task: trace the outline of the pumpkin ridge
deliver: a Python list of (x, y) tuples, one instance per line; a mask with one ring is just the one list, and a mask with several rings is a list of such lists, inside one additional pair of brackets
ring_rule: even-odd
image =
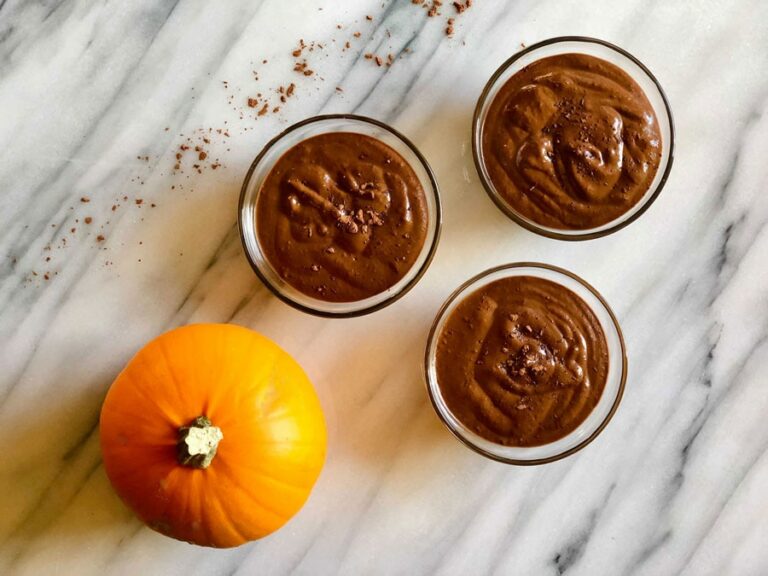
[[(174, 490), (175, 486), (179, 481), (176, 477), (177, 473), (177, 468), (172, 466), (162, 480), (165, 484), (163, 490), (165, 493), (172, 494), (173, 498), (169, 497), (154, 500), (154, 502), (159, 502), (158, 508), (141, 514), (142, 518), (152, 530), (166, 535), (166, 531), (162, 530), (161, 526), (169, 523), (163, 519), (168, 518), (173, 515), (167, 514), (169, 507), (178, 505), (177, 490)], [(188, 510), (187, 502), (183, 502)], [(172, 490), (167, 490), (169, 486)]]
[[(145, 389), (141, 385), (137, 385), (132, 377), (128, 376), (134, 392), (141, 396), (141, 399), (145, 401), (148, 405), (156, 407), (161, 417), (173, 423), (176, 417), (163, 406), (153, 399)], [(132, 418), (139, 416), (149, 419), (155, 418), (154, 416), (146, 415), (146, 412), (137, 412), (132, 405), (126, 410), (122, 410), (117, 407), (112, 407), (111, 412), (116, 415), (125, 416)]]
[[(285, 523), (286, 519), (286, 514), (268, 506), (256, 499), (256, 496), (248, 489), (235, 479), (235, 476), (232, 472), (226, 475), (228, 481), (236, 488), (237, 488), (241, 495), (248, 498), (252, 503), (275, 517), (282, 522), (281, 524)], [(303, 501), (307, 500), (309, 494), (308, 492)]]
[[(248, 541), (252, 539), (253, 528), (248, 530), (249, 527), (242, 528), (239, 523), (235, 521), (226, 503), (220, 496), (218, 492), (215, 492), (209, 502), (215, 503), (218, 514), (216, 520), (219, 522), (225, 521), (231, 531), (235, 534), (244, 542)], [(262, 530), (258, 530), (259, 534), (261, 534)]]
[(168, 371), (169, 378), (173, 385), (173, 388), (175, 392), (180, 406), (185, 406), (184, 397), (181, 387), (176, 376), (173, 364), (170, 360), (168, 351), (164, 342), (158, 346), (165, 363), (168, 368), (167, 373)]
[[(197, 500), (197, 506), (196, 517), (200, 519), (200, 524), (204, 535), (208, 542), (217, 542), (212, 527), (217, 525), (219, 518), (213, 518), (208, 508), (209, 503), (217, 498), (210, 499), (197, 497), (199, 498), (192, 498)], [(206, 494), (211, 491), (207, 484), (205, 474), (192, 474), (195, 482), (194, 486), (198, 494)], [(234, 530), (234, 533), (244, 541), (248, 539), (243, 537), (239, 530)]]
[[(252, 472), (258, 473), (262, 477), (275, 484), (281, 486), (294, 490), (305, 492), (308, 486), (304, 485), (294, 484), (276, 477), (264, 469), (257, 466), (248, 465), (243, 462), (238, 462), (238, 468), (244, 468)], [(229, 474), (233, 475), (236, 473), (231, 466), (222, 458), (219, 464), (219, 468), (226, 468)]]
[[(229, 425), (229, 420), (222, 420), (219, 415), (222, 411), (222, 405), (226, 406), (227, 401), (232, 402), (231, 398), (227, 398), (229, 390), (235, 390), (239, 395), (247, 396), (250, 391), (258, 388), (263, 384), (260, 382), (246, 381), (249, 390), (243, 390), (243, 380), (238, 380), (230, 383), (220, 395), (206, 398), (206, 407), (209, 416), (216, 414), (217, 421), (221, 421), (221, 427), (231, 428)], [(264, 344), (263, 340), (267, 340), (259, 335), (251, 334), (248, 339), (247, 350), (244, 354), (250, 359), (265, 355), (265, 350), (259, 350)], [(270, 364), (274, 367), (274, 361), (275, 355), (270, 349), (269, 354), (271, 355), (267, 359), (262, 358), (261, 363)], [(234, 325), (238, 328), (242, 327)]]

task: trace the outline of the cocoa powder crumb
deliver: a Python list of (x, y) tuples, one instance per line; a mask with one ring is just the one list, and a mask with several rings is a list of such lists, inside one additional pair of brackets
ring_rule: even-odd
[(91, 224), (92, 222), (92, 217), (88, 216), (90, 217), (85, 217), (84, 221), (86, 225), (87, 224)]
[(83, 203), (86, 203), (90, 202), (90, 198), (84, 196), (79, 200)]
[(258, 102), (256, 99), (252, 98), (248, 98), (247, 103), (248, 107), (253, 108), (254, 108), (257, 106)]
[(204, 151), (200, 151), (199, 156), (199, 160), (205, 160), (207, 156), (207, 153)]
[(96, 239), (99, 242), (103, 242), (105, 239), (106, 238), (102, 235), (98, 235)]
[(143, 199), (136, 199), (135, 202), (136, 205), (140, 205), (143, 204)]

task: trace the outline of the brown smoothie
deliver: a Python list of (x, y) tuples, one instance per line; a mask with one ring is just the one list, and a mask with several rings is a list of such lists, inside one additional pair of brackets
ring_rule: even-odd
[(519, 276), (501, 279), (480, 288), (463, 299), (450, 315), (439, 334), (436, 355), (437, 382), (448, 409), (466, 427), (485, 439), (507, 446), (529, 447), (554, 442), (576, 429), (587, 417), (599, 401), (606, 383), (609, 363), (607, 342), (599, 321), (588, 305), (572, 291), (552, 281), (528, 276)]
[(277, 161), (261, 187), (256, 208), (258, 239), (265, 257), (283, 280), (305, 294), (330, 302), (352, 302), (370, 297), (395, 285), (415, 263), (425, 241), (428, 225), (428, 212), (425, 192), (414, 170), (398, 152), (377, 139), (357, 133), (336, 132), (315, 136), (301, 142), (290, 149)]
[(494, 188), (514, 211), (541, 225), (558, 229), (583, 230), (597, 227), (617, 219), (638, 203), (651, 186), (660, 163), (662, 154), (662, 139), (656, 115), (643, 90), (626, 72), (610, 62), (584, 54), (562, 54), (535, 61), (512, 76), (502, 87), (492, 102), (482, 129), (482, 150), (487, 171)]

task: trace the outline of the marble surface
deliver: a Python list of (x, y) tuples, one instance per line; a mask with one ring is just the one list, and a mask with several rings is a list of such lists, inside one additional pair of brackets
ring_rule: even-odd
[[(768, 5), (762, 1), (479, 1), (456, 19), (453, 38), (444, 33), (452, 7), (432, 19), (409, 0), (338, 2), (285, 0), (171, 1), (0, 0), (0, 570), (0, 574), (309, 574), (759, 575), (768, 573), (768, 179)], [(234, 322), (273, 337), (300, 361), (316, 384), (329, 422), (329, 460), (304, 510), (281, 531), (259, 542), (225, 551), (198, 548), (163, 537), (140, 525), (112, 492), (100, 462), (97, 420), (106, 389), (121, 367), (144, 342), (172, 326), (201, 321)], [(350, 320), (324, 320), (299, 313), (272, 297), (247, 266), (236, 231), (236, 199), (247, 166), (263, 144), (288, 124), (321, 112), (356, 112), (388, 121), (413, 139), (431, 163), (441, 186), (444, 205), (443, 237), (435, 260), (420, 284), (398, 303), (371, 316)], [(665, 191), (643, 218), (615, 235), (584, 243), (565, 243), (534, 236), (507, 220), (483, 193), (472, 164), (469, 131), (474, 102), (491, 71), (522, 45), (564, 33), (590, 35), (618, 43), (644, 61), (657, 75), (671, 100), (677, 127), (676, 161)], [(626, 396), (615, 418), (597, 441), (575, 456), (543, 467), (517, 468), (490, 462), (464, 448), (441, 425), (427, 400), (419, 366), (429, 324), (444, 298), (465, 278), (494, 264), (535, 259), (569, 268), (592, 282), (612, 305), (622, 323), (631, 359)], [(181, 172), (173, 173), (174, 155), (187, 136), (197, 144), (209, 127), (208, 160), (197, 175), (188, 152)], [(322, 43), (306, 55), (311, 77), (293, 70), (298, 39)], [(263, 117), (245, 101), (260, 92), (271, 101)], [(366, 52), (397, 56), (390, 68), (363, 57)], [(296, 92), (283, 104), (274, 89), (292, 83)]]

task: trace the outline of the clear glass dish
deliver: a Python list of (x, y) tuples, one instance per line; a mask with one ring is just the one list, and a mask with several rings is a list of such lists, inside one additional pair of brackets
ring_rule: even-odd
[[(429, 334), (425, 357), (425, 376), (428, 393), (435, 411), (446, 426), (460, 441), (473, 450), (491, 459), (510, 464), (521, 465), (534, 465), (552, 462), (570, 455), (583, 448), (596, 438), (608, 423), (617, 409), (622, 397), (627, 376), (628, 365), (624, 340), (617, 319), (604, 299), (591, 285), (573, 273), (547, 264), (523, 262), (504, 265), (487, 270), (470, 279), (453, 292), (438, 312)], [(437, 380), (436, 359), (437, 345), (443, 326), (457, 305), (468, 295), (497, 280), (514, 276), (531, 276), (548, 280), (561, 285), (578, 295), (594, 312), (601, 324), (608, 345), (609, 367), (607, 381), (600, 400), (588, 417), (573, 431), (557, 441), (538, 446), (526, 447), (505, 446), (488, 440), (476, 434), (451, 413), (444, 400)]]
[[(394, 302), (410, 290), (424, 274), (434, 255), (438, 243), (441, 226), (441, 208), (437, 183), (433, 173), (425, 158), (407, 138), (386, 124), (370, 118), (352, 115), (323, 115), (309, 118), (291, 126), (268, 143), (254, 160), (245, 178), (239, 201), (238, 223), (242, 244), (247, 258), (252, 268), (267, 287), (279, 298), (290, 305), (305, 312), (326, 317), (351, 317), (366, 314), (382, 308)], [(417, 175), (426, 195), (428, 215), (428, 225), (426, 239), (415, 263), (395, 285), (366, 299), (348, 302), (329, 302), (306, 295), (283, 280), (269, 263), (259, 244), (255, 214), (259, 193), (265, 179), (278, 159), (288, 150), (301, 141), (317, 135), (331, 132), (350, 132), (362, 134), (378, 139), (396, 150), (410, 165)]]
[[(661, 86), (650, 70), (636, 58), (621, 48), (603, 40), (576, 36), (552, 38), (527, 47), (504, 62), (491, 77), (478, 100), (474, 113), (472, 147), (476, 168), (485, 190), (497, 206), (510, 218), (528, 230), (547, 237), (563, 240), (587, 240), (607, 235), (623, 228), (641, 216), (651, 205), (663, 189), (672, 167), (674, 150), (674, 124), (668, 100)], [(587, 54), (607, 61), (621, 68), (631, 76), (644, 91), (656, 114), (662, 137), (662, 158), (653, 182), (640, 201), (629, 210), (612, 221), (592, 229), (570, 230), (544, 226), (517, 212), (496, 190), (486, 170), (482, 147), (483, 128), (491, 104), (501, 88), (512, 76), (531, 63), (546, 57), (568, 53)]]

